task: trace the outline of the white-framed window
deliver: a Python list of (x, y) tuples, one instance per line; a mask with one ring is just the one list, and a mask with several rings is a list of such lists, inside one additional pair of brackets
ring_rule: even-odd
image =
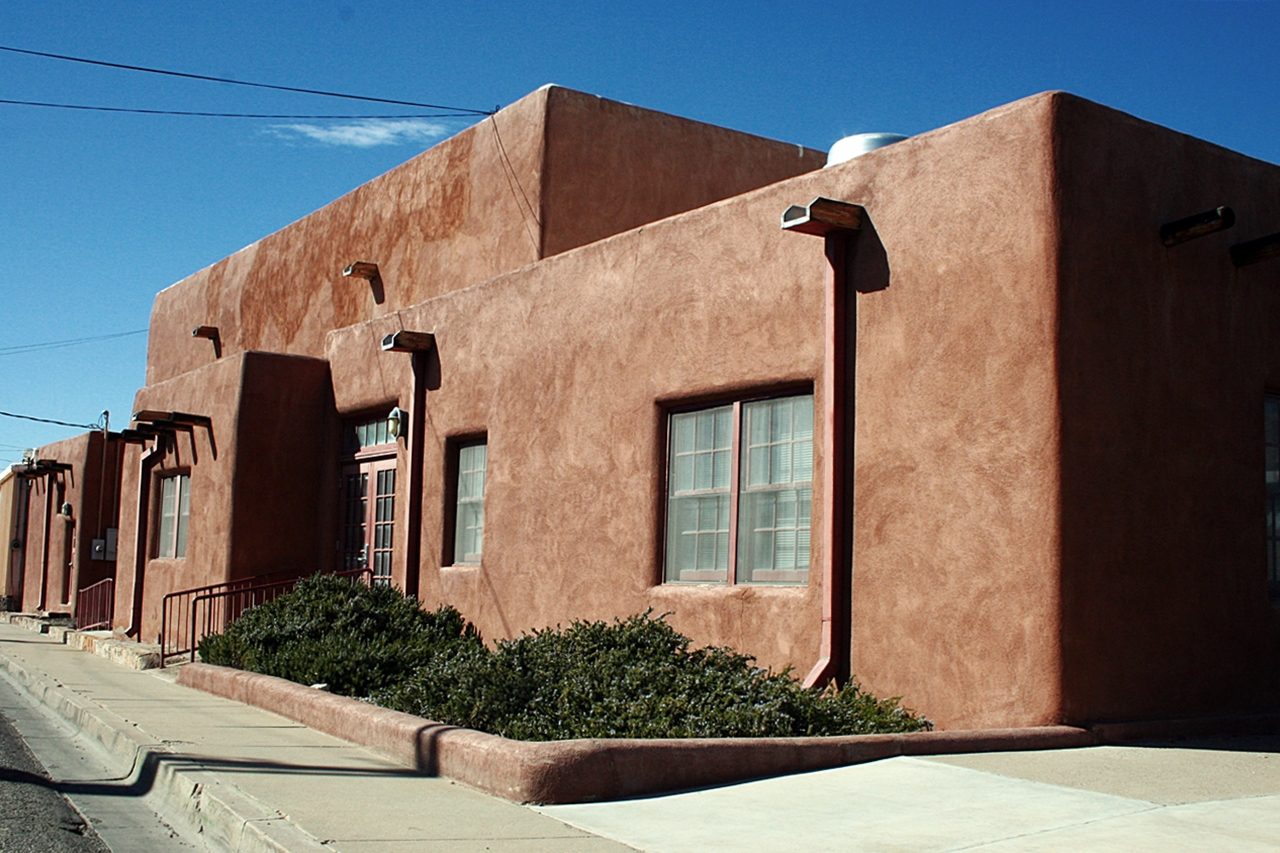
[(668, 471), (665, 576), (667, 582), (770, 584), (804, 584), (808, 582), (813, 459), (813, 395), (809, 394), (734, 402), (696, 410), (672, 412), (669, 417)]
[(158, 529), (155, 546), (155, 556), (163, 558), (184, 558), (186, 551), (190, 504), (190, 478), (188, 474), (175, 474), (159, 478), (160, 505), (158, 515)]
[(477, 564), (481, 562), (484, 530), (484, 496), (487, 462), (487, 440), (482, 439), (459, 443), (457, 447), (457, 472), (454, 533), (453, 564)]

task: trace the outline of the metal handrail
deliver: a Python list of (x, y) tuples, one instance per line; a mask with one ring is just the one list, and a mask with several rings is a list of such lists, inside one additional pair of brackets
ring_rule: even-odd
[(298, 570), (285, 570), (242, 579), (175, 591), (164, 596), (162, 600), (161, 625), (159, 640), (161, 648), (161, 667), (165, 666), (168, 659), (194, 653), (194, 648), (180, 648), (189, 631), (185, 619), (190, 609), (190, 602), (195, 595), (218, 591), (239, 589), (276, 579), (295, 579), (301, 575)]
[[(237, 588), (206, 592), (192, 597), (189, 623), (190, 629), (189, 649), (193, 662), (200, 641), (214, 633), (219, 633), (248, 609), (272, 600), (280, 595), (291, 591), (302, 578), (296, 577), (286, 580)], [(370, 567), (331, 573), (325, 573), (335, 577), (360, 577), (367, 586), (372, 583), (373, 573)], [(200, 612), (203, 604), (203, 620)]]
[(86, 631), (111, 627), (114, 613), (114, 578), (107, 578), (78, 591), (75, 616), (77, 630)]

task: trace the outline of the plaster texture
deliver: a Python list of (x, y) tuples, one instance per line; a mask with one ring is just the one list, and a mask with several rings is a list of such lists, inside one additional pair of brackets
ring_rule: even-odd
[[(609, 619), (654, 608), (697, 642), (733, 646), (768, 667), (806, 672), (822, 653), (824, 531), (845, 530), (853, 543), (833, 608), (850, 618), (832, 646), (865, 688), (919, 710), (946, 730), (1261, 713), (1280, 706), (1280, 617), (1265, 588), (1262, 396), (1280, 387), (1276, 262), (1234, 268), (1227, 248), (1280, 227), (1280, 169), (1060, 92), (1044, 93), (818, 171), (813, 153), (552, 87), (540, 91), (304, 219), (160, 294), (154, 308), (148, 379), (137, 406), (213, 415), (217, 459), (202, 433), (154, 458), (148, 476), (190, 465), (195, 502), (186, 561), (151, 560), (139, 450), (125, 462), (123, 540), (132, 550), (116, 613), (149, 640), (164, 592), (268, 571), (333, 566), (341, 422), (411, 408), (422, 446), (398, 446), (396, 517), (392, 578), (427, 605), (455, 604), (492, 640), (576, 619)], [(824, 282), (830, 273), (823, 240), (780, 230), (781, 212), (820, 196), (862, 206), (863, 227), (849, 242), (846, 376), (852, 376), (852, 429), (834, 440), (852, 460), (852, 514), (833, 518), (834, 499), (815, 497), (810, 582), (793, 587), (662, 583), (668, 414), (675, 408), (811, 390), (826, 410)], [(487, 439), (484, 551), (479, 565), (450, 560), (451, 457), (460, 440)], [(1169, 249), (1158, 239), (1160, 224), (1223, 204), (1237, 209), (1237, 228)], [(435, 347), (423, 357), (379, 350), (383, 336), (401, 330), (433, 333)], [(338, 275), (354, 259), (379, 263), (383, 290)], [(188, 332), (201, 323), (222, 329), (223, 358)], [(819, 424), (813, 490), (820, 497), (827, 473)]]
[[(626, 229), (821, 167), (824, 153), (626, 105), (560, 87), (545, 87), (289, 226), (159, 293), (154, 306), (148, 345), (147, 385), (155, 384), (215, 360), (211, 343), (189, 337), (196, 325), (217, 326), (224, 355), (261, 350), (319, 357), (323, 353), (325, 332), (396, 311)], [(354, 260), (379, 264), (380, 288), (340, 273)]]
[[(441, 382), (428, 393), (420, 597), (454, 603), (493, 638), (576, 618), (608, 618), (653, 607), (700, 642), (733, 645), (772, 667), (806, 670), (817, 656), (821, 588), (816, 576), (802, 588), (661, 584), (666, 415), (669, 405), (722, 400), (786, 388), (813, 389), (821, 405), (823, 243), (779, 230), (778, 217), (787, 206), (823, 195), (864, 205), (873, 226), (857, 238), (850, 274), (857, 296), (854, 577), (853, 672), (878, 695), (899, 695), (947, 728), (1058, 723), (1056, 538), (1053, 529), (1057, 482), (1050, 171), (1056, 96), (1042, 96), (826, 169), (627, 232), (400, 312), (394, 323), (435, 333)], [(445, 555), (445, 463), (450, 438), (487, 433), (486, 548), (482, 566), (431, 566)], [(369, 345), (395, 326), (388, 318), (330, 333), (327, 351), (339, 413), (370, 405)], [(388, 354), (399, 378), (374, 361), (384, 397), (395, 380), (404, 406), (410, 381), (404, 355)], [(814, 503), (814, 530), (827, 523), (826, 507)], [(818, 454), (813, 492), (820, 494), (824, 461)], [(815, 535), (814, 565), (823, 558)]]
[[(117, 629), (131, 629), (136, 639), (158, 641), (163, 596), (169, 592), (275, 572), (295, 571), (304, 575), (325, 567), (333, 558), (330, 521), (336, 499), (324, 486), (336, 478), (337, 426), (329, 417), (328, 366), (321, 360), (270, 353), (248, 352), (231, 356), (168, 381), (139, 390), (134, 408), (207, 415), (211, 428), (199, 426), (161, 442), (158, 451), (131, 446), (126, 455), (122, 491), (128, 508), (121, 521), (115, 615)], [(191, 504), (186, 556), (181, 559), (160, 558), (155, 539), (154, 522), (159, 506), (159, 477), (188, 473), (194, 499)], [(143, 456), (148, 456), (145, 476)]]
[[(1071, 97), (1062, 101), (1057, 145), (1061, 207), (1058, 377), (1060, 390), (1062, 667), (1066, 717), (1112, 719), (1276, 709), (1280, 703), (1280, 611), (1267, 598), (1264, 537), (1263, 398), (1280, 388), (1280, 266), (1273, 262), (1238, 268), (1227, 258), (1230, 246), (1280, 229), (1280, 168)], [(1228, 204), (1238, 215), (1235, 227), (1168, 249), (1150, 236), (1160, 223)]]
[[(93, 539), (105, 538), (107, 528), (116, 526), (120, 506), (119, 483), (120, 461), (123, 447), (116, 439), (106, 439), (101, 432), (89, 432), (37, 449), (35, 458), (71, 466), (67, 469), (28, 477), (27, 512), (11, 538), (21, 547), (11, 549), (10, 576), (20, 588), (18, 609), (74, 615), (77, 591), (114, 575), (116, 561), (91, 559)], [(60, 514), (63, 503), (70, 505), (70, 517)]]

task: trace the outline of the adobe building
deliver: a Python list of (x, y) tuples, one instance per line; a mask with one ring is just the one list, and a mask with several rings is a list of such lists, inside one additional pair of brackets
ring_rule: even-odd
[(177, 590), (264, 574), (366, 567), (432, 606), (453, 603), (491, 640), (576, 619), (609, 619), (653, 608), (698, 642), (730, 646), (817, 683), (852, 675), (877, 695), (896, 695), (947, 729), (1256, 713), (1280, 704), (1280, 611), (1274, 603), (1280, 524), (1280, 384), (1280, 238), (1280, 168), (1062, 93), (1044, 93), (829, 167), (816, 153), (550, 86), (156, 297), (146, 377), (123, 469), (115, 626), (147, 641), (157, 637), (162, 596)]
[[(120, 465), (124, 446), (117, 434), (94, 430), (38, 449), (25, 461), (8, 467), (0, 478), (0, 523), (5, 524), (9, 542), (3, 593), (8, 610), (77, 617), (78, 593), (114, 577), (119, 506)], [(110, 623), (110, 590), (102, 589), (101, 604), (108, 609), (97, 621)]]

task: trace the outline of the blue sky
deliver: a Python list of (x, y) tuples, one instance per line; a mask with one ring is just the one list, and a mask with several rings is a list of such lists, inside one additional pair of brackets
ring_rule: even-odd
[[(1054, 4), (1031, 2), (636, 3), (564, 2), (387, 3), (340, 0), (199, 3), (0, 2), (0, 45), (245, 80), (483, 109), (510, 103), (548, 81), (683, 116), (823, 149), (845, 134), (874, 130), (916, 134), (1040, 91), (1060, 88), (1268, 161), (1280, 164), (1280, 6), (1278, 0), (1195, 0)], [(114, 427), (123, 427), (144, 374), (145, 334), (22, 354), (10, 348), (145, 329), (154, 293), (319, 207), (470, 123), (462, 119), (374, 122), (251, 120), (114, 115), (0, 105), (0, 251), (7, 272), (0, 279), (0, 411), (90, 424), (107, 408)], [(400, 113), (414, 110), (183, 80), (0, 53), (0, 98), (155, 109), (288, 113)], [(68, 437), (78, 430), (0, 417), (0, 464), (19, 459), (22, 449)]]

